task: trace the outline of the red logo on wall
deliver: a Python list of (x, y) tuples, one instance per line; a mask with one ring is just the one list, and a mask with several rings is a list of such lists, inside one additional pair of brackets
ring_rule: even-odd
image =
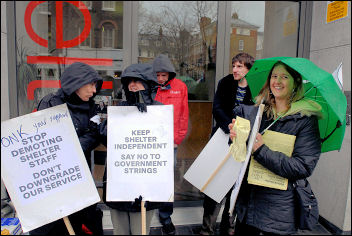
[[(55, 1), (56, 7), (56, 49), (70, 48), (78, 45), (88, 37), (91, 29), (91, 16), (88, 9), (82, 1)], [(84, 28), (80, 35), (71, 40), (63, 40), (63, 3), (65, 2), (69, 3), (78, 8), (78, 10), (82, 12), (84, 19)], [(75, 62), (82, 62), (91, 65), (108, 66), (112, 66), (112, 59), (102, 58), (88, 58), (66, 57), (38, 56), (27, 56), (27, 64), (71, 64)], [(30, 38), (36, 43), (44, 47), (48, 47), (48, 40), (41, 37), (33, 30), (31, 19), (34, 9), (39, 5), (47, 1), (31, 1), (26, 8), (24, 20), (26, 30)], [(34, 90), (38, 88), (60, 88), (60, 81), (44, 80), (36, 80), (30, 82), (27, 87), (27, 100), (34, 100)], [(103, 83), (102, 89), (112, 89), (112, 82), (107, 81)]]
[[(82, 12), (84, 19), (85, 25), (83, 30), (81, 34), (75, 38), (71, 40), (63, 41), (63, 1), (56, 1), (56, 48), (59, 49), (73, 47), (78, 45), (85, 40), (88, 36), (90, 32), (91, 26), (91, 17), (88, 8), (84, 4), (77, 1), (65, 1), (77, 7)], [(34, 10), (37, 6), (45, 2), (46, 1), (33, 1), (28, 4), (25, 13), (25, 27), (30, 38), (34, 41), (40, 45), (44, 47), (48, 47), (48, 40), (42, 38), (35, 33), (32, 27), (31, 22), (31, 17)]]

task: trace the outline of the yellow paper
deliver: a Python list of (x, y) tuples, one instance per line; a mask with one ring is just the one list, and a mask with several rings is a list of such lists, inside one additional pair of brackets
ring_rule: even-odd
[[(283, 190), (287, 190), (288, 183), (288, 179), (282, 177), (275, 174), (260, 164), (255, 160), (254, 161), (253, 156), (251, 158), (248, 175), (248, 183), (261, 186)], [(273, 131), (267, 130), (263, 136), (263, 141), (271, 150), (275, 151), (279, 151), (283, 153), (289, 157), (291, 157), (293, 150), (296, 137), (297, 136), (285, 134)]]
[(237, 117), (233, 129), (236, 133), (236, 137), (237, 138), (233, 139), (233, 142), (230, 147), (230, 152), (234, 159), (239, 162), (243, 162), (245, 160), (246, 156), (246, 150), (247, 152), (246, 143), (250, 130), (250, 121), (241, 117)]

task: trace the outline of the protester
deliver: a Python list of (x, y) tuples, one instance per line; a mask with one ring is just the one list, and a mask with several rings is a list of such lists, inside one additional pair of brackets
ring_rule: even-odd
[[(61, 77), (61, 88), (54, 94), (49, 94), (42, 98), (38, 105), (38, 111), (48, 108), (66, 103), (69, 111), (89, 168), (91, 164), (91, 151), (100, 144), (99, 126), (100, 121), (97, 115), (95, 103), (93, 99), (100, 90), (102, 85), (103, 80), (92, 67), (84, 63), (76, 62), (66, 68)], [(81, 234), (90, 232), (96, 235), (103, 235), (102, 218), (102, 211), (94, 204), (69, 216), (70, 222), (76, 234)], [(68, 231), (62, 219), (61, 219), (30, 231), (30, 235), (37, 235), (50, 234), (57, 235), (68, 235)]]
[[(160, 103), (153, 100), (152, 86), (156, 84), (156, 76), (152, 70), (152, 66), (148, 64), (132, 64), (123, 71), (121, 75), (122, 84), (126, 97), (126, 101), (121, 101), (117, 106), (136, 106), (140, 112), (147, 112), (147, 105), (163, 105)], [(113, 231), (114, 235), (141, 235), (141, 196), (136, 196), (135, 202), (106, 202), (106, 184), (107, 174), (105, 169), (103, 189), (103, 197), (104, 201), (110, 208), (111, 218), (113, 226)], [(151, 221), (155, 211), (160, 205), (160, 203), (154, 202), (145, 202), (146, 212), (146, 233), (149, 234)], [(104, 122), (104, 126), (105, 131), (101, 132), (106, 134), (106, 122)]]
[[(293, 184), (297, 179), (305, 179), (311, 175), (318, 161), (321, 151), (321, 143), (318, 124), (318, 119), (321, 115), (321, 107), (313, 101), (303, 98), (303, 84), (301, 75), (283, 63), (278, 62), (272, 68), (265, 84), (256, 98), (257, 102), (255, 106), (240, 105), (234, 109), (234, 117), (239, 116), (249, 120), (253, 126), (259, 103), (263, 100), (265, 107), (261, 122), (260, 128), (253, 147), (253, 158), (260, 164), (274, 173), (280, 176), (288, 179), (288, 186), (287, 190), (282, 190), (254, 185), (248, 184), (247, 180), (248, 170), (244, 177), (235, 206), (235, 212), (237, 215), (235, 226), (235, 235), (268, 235), (295, 234), (297, 230), (297, 203), (295, 197), (295, 190)], [(276, 123), (271, 126), (270, 130), (282, 133), (296, 136), (293, 152), (290, 158), (281, 152), (273, 151), (264, 144), (260, 133), (276, 120), (278, 118)], [(234, 118), (232, 122), (229, 126), (231, 139), (236, 138), (236, 133), (232, 130), (235, 120)]]
[[(177, 156), (177, 149), (179, 144), (183, 141), (186, 136), (188, 127), (188, 92), (185, 83), (180, 80), (175, 78), (176, 74), (174, 67), (169, 58), (165, 55), (161, 54), (153, 60), (153, 70), (157, 75), (157, 80), (159, 84), (156, 95), (155, 100), (160, 102), (166, 105), (172, 104), (174, 111), (174, 166), (176, 170)], [(159, 220), (162, 225), (162, 229), (164, 234), (175, 234), (175, 227), (172, 221), (171, 216), (173, 212), (173, 202), (167, 202), (164, 206), (159, 209)]]
[[(216, 132), (219, 127), (227, 134), (229, 133), (228, 126), (231, 121), (233, 114), (233, 109), (240, 104), (245, 104), (250, 105), (254, 104), (251, 99), (251, 94), (246, 80), (244, 77), (253, 65), (254, 61), (253, 57), (246, 53), (239, 53), (232, 58), (233, 73), (226, 76), (219, 81), (214, 98), (213, 107), (213, 115), (216, 123), (212, 130), (212, 135)], [(205, 196), (203, 204), (204, 211), (203, 216), (203, 220), (200, 234), (204, 234), (206, 235), (215, 233), (216, 220), (220, 210), (223, 201), (225, 201), (225, 207), (223, 211), (222, 218), (220, 225), (220, 234), (225, 235), (233, 233), (232, 222), (228, 213), (229, 205), (230, 191), (220, 203), (218, 203), (206, 195)]]

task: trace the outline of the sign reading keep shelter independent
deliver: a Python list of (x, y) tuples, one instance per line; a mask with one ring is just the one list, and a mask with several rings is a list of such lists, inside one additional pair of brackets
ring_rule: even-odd
[(84, 208), (100, 201), (100, 199), (71, 119), (67, 106), (64, 104), (2, 122), (1, 127), (1, 176), (17, 211), (24, 233), (69, 215)]
[(161, 201), (159, 202), (173, 201), (174, 191), (174, 172), (173, 105), (155, 105), (147, 107), (147, 112), (141, 112), (134, 106), (120, 106), (108, 107), (108, 125), (107, 156), (107, 201), (133, 201), (141, 195), (145, 201)]

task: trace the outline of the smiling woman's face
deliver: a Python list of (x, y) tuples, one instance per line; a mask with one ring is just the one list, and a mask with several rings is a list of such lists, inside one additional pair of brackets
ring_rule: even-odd
[(293, 91), (294, 85), (294, 80), (293, 78), (288, 72), (283, 65), (277, 65), (273, 70), (271, 75), (270, 82), (270, 88), (276, 100), (278, 99), (283, 100), (287, 100), (289, 99)]

